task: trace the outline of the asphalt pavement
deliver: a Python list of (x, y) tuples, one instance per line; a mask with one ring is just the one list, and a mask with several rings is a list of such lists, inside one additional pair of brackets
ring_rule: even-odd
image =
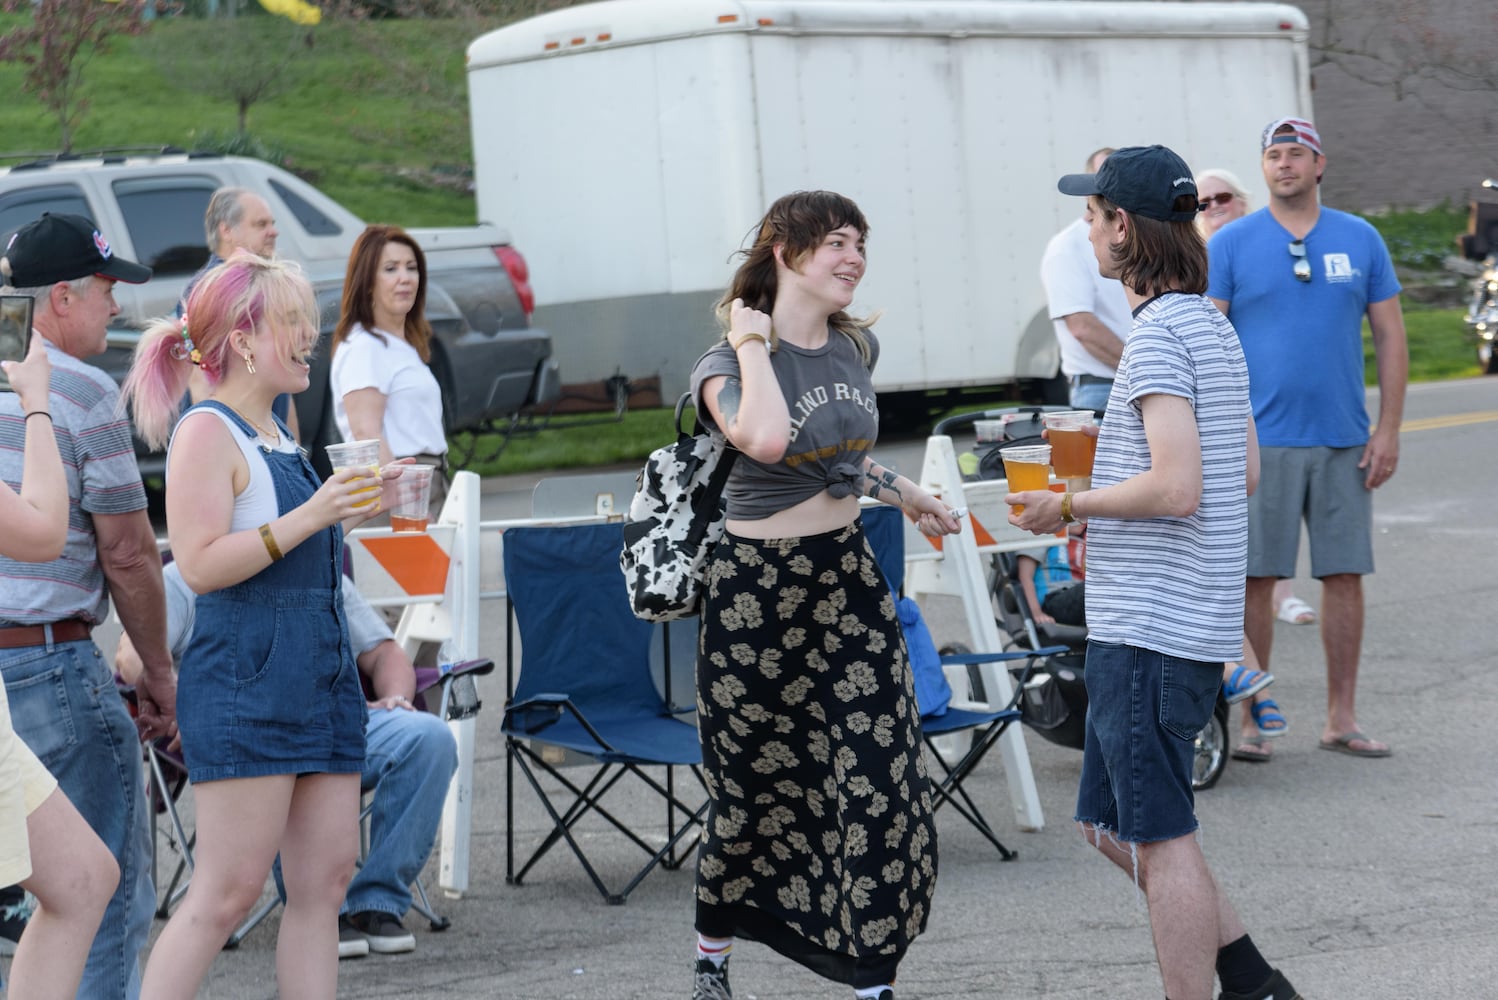
[[(1398, 475), (1375, 498), (1376, 574), (1368, 579), (1359, 714), (1363, 729), (1396, 749), (1388, 760), (1358, 759), (1317, 749), (1325, 685), (1318, 627), (1278, 624), (1272, 653), (1273, 693), (1291, 722), (1270, 763), (1230, 762), (1219, 785), (1197, 798), (1206, 855), (1260, 947), (1309, 1000), (1498, 997), (1498, 782), (1486, 740), (1498, 711), (1498, 643), (1491, 627), (1498, 604), (1498, 533), (1491, 522), (1498, 493), (1498, 378), (1412, 387)], [(929, 929), (907, 955), (897, 984), (900, 1000), (967, 997), (1155, 999), (1162, 996), (1143, 902), (1128, 881), (1084, 843), (1070, 821), (1081, 754), (1026, 734), (1046, 821), (1043, 831), (1022, 834), (1013, 827), (1000, 760), (992, 756), (968, 783), (1018, 859), (1007, 863), (956, 814), (939, 814), (940, 875)], [(623, 906), (607, 906), (566, 852), (554, 850), (519, 887), (505, 882), (506, 769), (499, 725), (504, 696), (502, 672), (487, 680), (479, 728), (471, 887), (459, 900), (437, 893), (435, 859), (425, 877), (452, 929), (434, 934), (413, 914), (418, 947), (413, 954), (341, 962), (339, 997), (502, 998), (546, 1000), (689, 996), (693, 942), (691, 869), (653, 872)], [(731, 975), (739, 1000), (851, 996), (752, 942), (736, 944)], [(202, 996), (230, 1000), (273, 998), (277, 916), (216, 960)], [(579, 830), (607, 880), (624, 878), (644, 856), (600, 823), (584, 821)], [(530, 479), (486, 482), (485, 518), (527, 514)], [(521, 845), (536, 843), (548, 825), (527, 787), (515, 788), (514, 825)], [(937, 642), (960, 638), (954, 607), (926, 608)], [(920, 441), (879, 450), (881, 461), (918, 473)], [(485, 650), (504, 664), (503, 608), (486, 615)], [(642, 798), (620, 790), (615, 802), (644, 826), (657, 816)], [(1296, 592), (1319, 607), (1320, 587), (1303, 574)]]

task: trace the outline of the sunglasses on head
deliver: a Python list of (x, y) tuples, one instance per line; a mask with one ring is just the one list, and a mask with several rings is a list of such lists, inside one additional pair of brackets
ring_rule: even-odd
[(1235, 198), (1235, 194), (1231, 192), (1222, 192), (1215, 195), (1203, 196), (1200, 202), (1200, 210), (1204, 211), (1214, 204), (1218, 206), (1224, 206), (1230, 203)]
[(1293, 272), (1296, 279), (1302, 282), (1311, 282), (1312, 273), (1310, 264), (1306, 257), (1306, 248), (1303, 239), (1298, 239), (1291, 242), (1288, 246), (1289, 253), (1294, 257)]

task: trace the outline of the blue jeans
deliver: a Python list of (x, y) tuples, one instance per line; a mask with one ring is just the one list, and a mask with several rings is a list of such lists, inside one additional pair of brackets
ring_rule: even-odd
[(361, 789), (373, 792), (369, 853), (348, 887), (342, 913), (379, 911), (402, 917), (413, 901), (410, 886), (419, 875), (432, 850), (446, 794), (457, 765), (456, 742), (445, 722), (435, 715), (422, 711), (373, 709), (369, 713), (366, 731), (366, 757), (361, 776)]
[[(361, 774), (361, 790), (373, 792), (369, 854), (349, 885), (341, 913), (380, 911), (402, 917), (412, 904), (411, 886), (425, 865), (433, 846), (446, 794), (457, 765), (456, 743), (446, 724), (435, 715), (422, 711), (371, 709), (368, 714), (365, 763)], [(274, 871), (280, 897), (285, 898), (278, 856)]]
[(1075, 409), (1089, 409), (1100, 412), (1106, 410), (1112, 387), (1112, 381), (1107, 382), (1073, 385), (1070, 391), (1070, 405)]
[(155, 903), (150, 870), (150, 827), (145, 798), (141, 751), (137, 731), (100, 652), (90, 640), (0, 651), (0, 662), (15, 731), (56, 778), (61, 789), (115, 856), (122, 876), (94, 939), (78, 996), (106, 1000), (138, 998), (140, 983), (139, 956), (147, 943)]
[(1122, 842), (1141, 843), (1172, 840), (1197, 830), (1191, 777), (1196, 738), (1213, 713), (1222, 673), (1222, 664), (1190, 660), (1132, 646), (1088, 640), (1085, 677), (1088, 698), (1083, 759), (1075, 820), (1113, 833)]

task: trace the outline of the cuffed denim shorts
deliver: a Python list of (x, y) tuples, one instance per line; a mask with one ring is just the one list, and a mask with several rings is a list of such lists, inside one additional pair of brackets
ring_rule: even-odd
[(1143, 648), (1089, 640), (1084, 674), (1088, 698), (1083, 761), (1075, 820), (1111, 832), (1119, 841), (1137, 843), (1164, 841), (1191, 834), (1197, 829), (1191, 780), (1195, 739), (1212, 715), (1222, 675), (1222, 664), (1170, 656)]

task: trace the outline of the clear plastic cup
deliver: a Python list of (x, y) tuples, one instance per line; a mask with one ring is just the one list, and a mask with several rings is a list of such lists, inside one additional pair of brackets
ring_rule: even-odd
[(433, 467), (425, 465), (414, 464), (401, 467), (401, 475), (385, 485), (387, 500), (386, 507), (390, 512), (392, 530), (396, 532), (425, 532), (428, 526), (431, 484)]
[[(1050, 444), (1005, 447), (1001, 450), (1009, 491), (1016, 492), (1047, 489), (1049, 485), (1052, 448)], [(1012, 505), (1013, 514), (1023, 513), (1024, 505)]]
[(973, 423), (976, 442), (980, 444), (987, 444), (1002, 441), (1005, 422), (1001, 420), (978, 420)]
[(1052, 447), (1051, 460), (1056, 477), (1067, 480), (1070, 490), (1085, 489), (1092, 473), (1097, 437), (1083, 428), (1095, 427), (1095, 414), (1089, 410), (1046, 412), (1043, 417), (1048, 439)]
[[(379, 457), (380, 443), (379, 439), (370, 439), (326, 445), (326, 450), (329, 461), (335, 473), (351, 468), (368, 469), (370, 476), (378, 479), (380, 472)], [(364, 489), (356, 490), (355, 494), (375, 491), (378, 486), (372, 486)]]

